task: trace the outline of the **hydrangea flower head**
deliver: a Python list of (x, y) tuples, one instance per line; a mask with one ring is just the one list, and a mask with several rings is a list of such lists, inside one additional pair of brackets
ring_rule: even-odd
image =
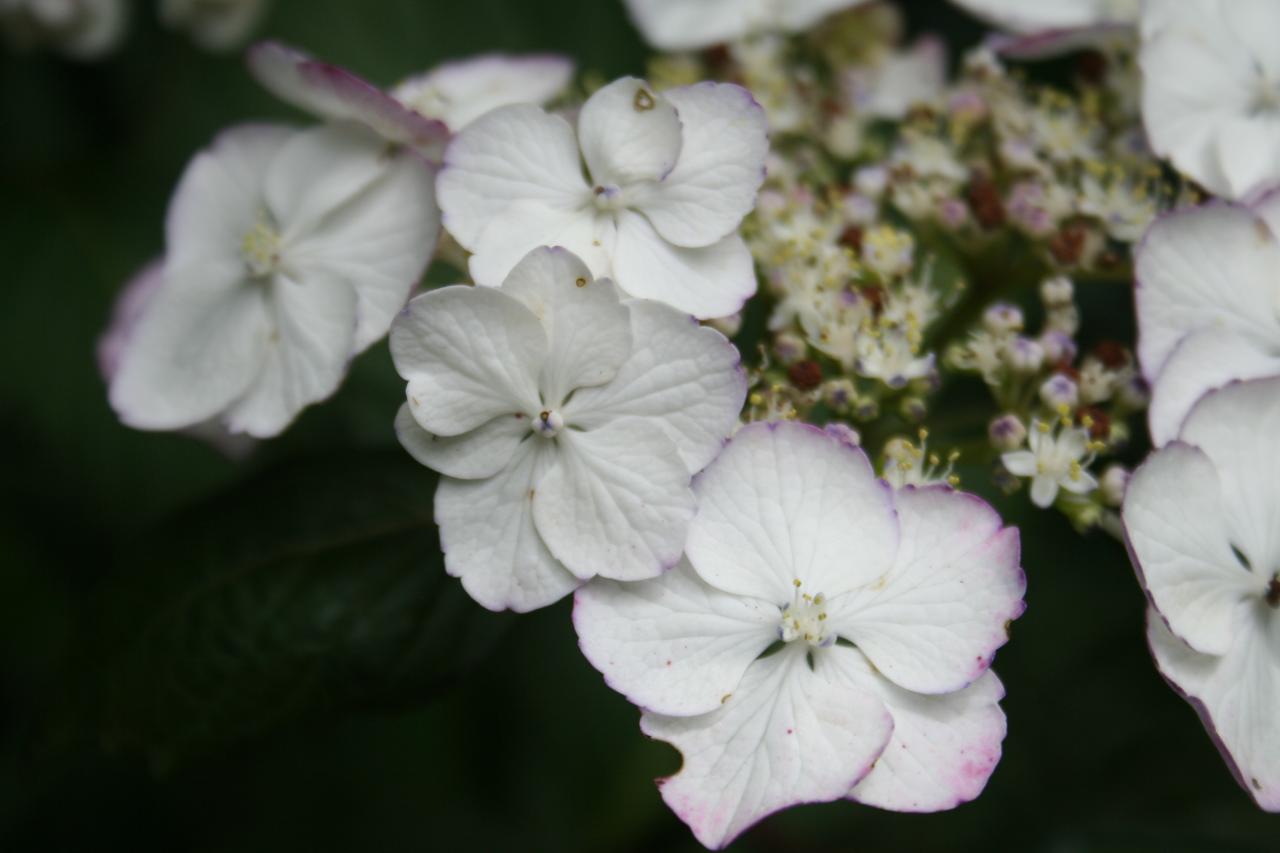
[(1178, 439), (1153, 454), (1130, 478), (1124, 497), (1123, 520), (1131, 557), (1152, 604), (1148, 617), (1148, 639), (1160, 672), (1195, 708), (1239, 783), (1266, 811), (1280, 811), (1280, 723), (1274, 711), (1280, 706), (1280, 469), (1280, 379), (1240, 382), (1209, 394), (1192, 409)]
[(392, 328), (391, 344), (396, 366), (407, 382), (407, 401), (396, 420), (400, 441), (417, 460), (443, 474), (435, 501), (446, 568), (480, 604), (493, 609), (529, 610), (552, 603), (597, 574), (626, 581), (654, 577), (678, 562), (693, 509), (690, 477), (710, 461), (736, 423), (747, 391), (737, 351), (721, 334), (658, 302), (626, 299), (608, 279), (595, 279), (583, 262), (563, 248), (538, 248), (523, 259), (498, 288), (451, 286), (416, 297)]
[(110, 402), (124, 422), (139, 429), (175, 430), (218, 419), (232, 432), (267, 438), (281, 432), (303, 408), (332, 394), (341, 382), (350, 359), (384, 335), (429, 261), (440, 229), (429, 167), (412, 151), (389, 152), (384, 141), (359, 125), (342, 124), (301, 131), (270, 125), (240, 126), (224, 132), (189, 164), (171, 201), (166, 228), (166, 254), (158, 285), (131, 327), (110, 383)]
[(937, 811), (970, 800), (980, 792), (999, 758), (1006, 723), (998, 704), (1004, 690), (988, 665), (1007, 637), (1006, 624), (1022, 613), (1025, 579), (1019, 565), (1018, 537), (984, 502), (942, 486), (892, 488), (877, 479), (863, 451), (807, 425), (776, 421), (745, 426), (694, 484), (699, 508), (690, 529), (686, 561), (659, 579), (633, 584), (596, 581), (577, 592), (574, 620), (583, 651), (611, 685), (643, 709), (642, 730), (682, 751), (685, 766), (660, 784), (663, 798), (706, 847), (719, 848), (771, 812), (800, 803), (848, 799), (898, 811)]
[(1137, 280), (1138, 357), (1144, 376), (1153, 388), (1148, 418), (1153, 441), (1158, 447), (1173, 439), (1190, 409), (1203, 394), (1234, 379), (1249, 379), (1280, 375), (1280, 223), (1280, 195), (1272, 196), (1252, 209), (1238, 205), (1218, 204), (1168, 215), (1153, 225), (1137, 252), (1135, 268)]
[(630, 296), (658, 299), (703, 319), (735, 313), (757, 287), (750, 253), (736, 229), (751, 209), (763, 177), (768, 143), (763, 112), (747, 91), (733, 84), (702, 83), (659, 93), (642, 80), (624, 77), (595, 92), (582, 106), (575, 129), (562, 118), (525, 103), (492, 110), (463, 129), (449, 146), (438, 186), (447, 229), (471, 253), (470, 270), (478, 284), (496, 286), (528, 251), (540, 245), (561, 245), (580, 256), (596, 276), (609, 276)]

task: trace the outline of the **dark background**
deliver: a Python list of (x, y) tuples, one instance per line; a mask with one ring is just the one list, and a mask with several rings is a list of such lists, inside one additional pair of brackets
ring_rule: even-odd
[[(520, 619), (483, 612), (443, 576), (430, 524), (431, 476), (396, 450), (390, 424), (402, 392), (383, 343), (361, 358), (340, 394), (244, 463), (233, 463), (196, 440), (128, 431), (114, 420), (92, 354), (117, 288), (160, 249), (166, 200), (187, 158), (225, 125), (251, 118), (298, 118), (256, 87), (236, 56), (210, 56), (155, 25), (151, 4), (139, 4), (125, 50), (103, 63), (79, 66), (47, 55), (0, 54), (0, 532), (0, 850), (660, 850), (698, 849), (688, 832), (663, 806), (651, 779), (677, 769), (676, 753), (638, 733), (636, 713), (578, 655), (566, 602)], [(1236, 787), (1193, 713), (1157, 676), (1144, 646), (1143, 601), (1120, 545), (1102, 535), (1079, 538), (1059, 516), (1032, 511), (1022, 496), (997, 502), (1007, 519), (1022, 526), (1029, 607), (995, 666), (1008, 688), (1009, 734), (1002, 763), (979, 801), (940, 815), (897, 815), (845, 803), (795, 808), (744, 835), (736, 850), (1238, 851), (1275, 849), (1276, 825)], [(560, 50), (607, 77), (642, 72), (645, 49), (612, 0), (469, 0), (465, 2), (278, 0), (260, 32), (292, 42), (385, 84), (447, 58), (483, 51)], [(912, 2), (911, 29), (942, 30), (957, 44), (973, 43), (979, 30), (941, 2)], [(1128, 297), (1085, 294), (1085, 320), (1128, 329)]]

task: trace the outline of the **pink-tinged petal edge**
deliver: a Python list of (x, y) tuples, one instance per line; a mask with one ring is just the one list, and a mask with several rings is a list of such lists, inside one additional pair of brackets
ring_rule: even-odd
[(246, 55), (249, 70), (259, 83), (282, 100), (300, 109), (332, 119), (348, 119), (362, 122), (394, 142), (411, 145), (420, 151), (433, 165), (438, 165), (450, 133), (443, 123), (426, 117), (406, 107), (376, 86), (342, 67), (318, 60), (303, 52), (277, 41), (268, 40), (252, 45)]

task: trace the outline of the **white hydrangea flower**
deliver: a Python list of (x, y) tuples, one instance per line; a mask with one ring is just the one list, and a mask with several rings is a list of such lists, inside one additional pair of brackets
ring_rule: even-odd
[(274, 125), (239, 126), (223, 133), (188, 165), (168, 210), (163, 281), (131, 331), (110, 385), (110, 402), (124, 422), (140, 429), (175, 430), (217, 418), (232, 432), (267, 438), (281, 432), (303, 408), (328, 396), (340, 385), (350, 359), (384, 335), (426, 266), (440, 230), (429, 167), (412, 151), (389, 152), (384, 141), (359, 125), (343, 124), (301, 131)]
[(161, 22), (172, 28), (187, 31), (195, 42), (204, 49), (215, 51), (229, 50), (242, 44), (261, 20), (267, 8), (267, 0), (160, 0), (159, 15)]
[(527, 252), (539, 245), (562, 245), (582, 258), (597, 276), (610, 277), (631, 296), (657, 299), (700, 318), (733, 315), (756, 290), (756, 278), (750, 253), (736, 229), (750, 210), (763, 177), (768, 143), (763, 111), (746, 90), (731, 84), (703, 83), (657, 93), (642, 80), (624, 77), (600, 89), (585, 102), (577, 118), (577, 131), (562, 118), (530, 105), (512, 105), (491, 111), (462, 130), (449, 146), (437, 186), (447, 229), (471, 253), (470, 271), (480, 285), (497, 285)]
[[(1024, 610), (1018, 536), (981, 500), (940, 486), (894, 490), (877, 478), (862, 451), (805, 424), (749, 424), (694, 483), (698, 506), (682, 565), (655, 580), (630, 585), (597, 580), (577, 593), (573, 618), (583, 652), (611, 686), (643, 709), (641, 725), (645, 734), (671, 743), (685, 755), (682, 770), (660, 783), (663, 798), (706, 847), (721, 848), (762, 817), (795, 804), (845, 798), (900, 811), (938, 811), (977, 797), (999, 759), (1005, 728), (1001, 683), (989, 669), (995, 650), (1007, 640), (1006, 625)], [(771, 655), (761, 654), (780, 639), (783, 646)]]
[(574, 63), (566, 57), (551, 54), (518, 56), (488, 54), (442, 64), (428, 72), (408, 77), (390, 91), (391, 96), (421, 115), (442, 121), (450, 130), (456, 132), (484, 114), (498, 107), (521, 103), (543, 105), (561, 95), (573, 77)]
[(1128, 481), (1123, 508), (1124, 526), (1134, 564), (1153, 606), (1148, 615), (1148, 639), (1159, 670), (1173, 687), (1193, 705), (1241, 786), (1267, 811), (1280, 811), (1280, 630), (1280, 489), (1280, 455), (1275, 442), (1280, 433), (1280, 379), (1240, 382), (1208, 395), (1192, 409), (1178, 440), (1153, 453)]
[(1160, 446), (1173, 439), (1188, 411), (1203, 394), (1234, 379), (1250, 379), (1280, 375), (1280, 235), (1280, 195), (1275, 195), (1252, 210), (1243, 206), (1219, 204), (1170, 214), (1155, 223), (1136, 252), (1138, 360), (1152, 391), (1148, 420), (1154, 444)]
[(123, 39), (127, 29), (129, 14), (125, 0), (0, 0), (0, 29), (9, 41), (21, 47), (46, 44), (74, 59), (91, 60), (100, 58), (115, 49)]
[(414, 111), (369, 82), (338, 66), (318, 60), (303, 52), (275, 41), (256, 43), (248, 52), (248, 64), (250, 71), (260, 84), (278, 98), (318, 118), (334, 121), (350, 121), (362, 124), (392, 143), (413, 148), (434, 163), (438, 163), (449, 137), (449, 130), (442, 122)]
[(1086, 429), (1078, 427), (1066, 427), (1056, 430), (1046, 421), (1033, 421), (1028, 437), (1028, 450), (1009, 451), (1001, 456), (1002, 465), (1013, 475), (1033, 479), (1030, 494), (1033, 503), (1042, 509), (1052, 506), (1061, 489), (1074, 494), (1088, 494), (1097, 488), (1097, 479), (1086, 470), (1096, 453)]
[(1152, 4), (1147, 14), (1158, 15), (1160, 20), (1143, 41), (1139, 57), (1144, 79), (1142, 113), (1152, 149), (1216, 194), (1237, 200), (1280, 181), (1280, 37), (1280, 5), (1270, 0), (1181, 0)]
[(632, 19), (648, 43), (663, 51), (690, 50), (732, 41), (754, 33), (771, 32), (798, 32), (808, 29), (830, 14), (862, 4), (868, 0), (625, 0)]
[(538, 248), (521, 260), (499, 288), (451, 286), (416, 297), (391, 329), (391, 349), (398, 371), (408, 381), (407, 402), (395, 421), (402, 445), (419, 461), (443, 474), (434, 503), (447, 570), (485, 608), (525, 611), (551, 604), (596, 574), (625, 581), (654, 577), (678, 562), (693, 509), (690, 476), (708, 463), (736, 424), (747, 390), (736, 349), (719, 333), (662, 304), (647, 300), (624, 300), (610, 280), (594, 279), (584, 263), (563, 248)]

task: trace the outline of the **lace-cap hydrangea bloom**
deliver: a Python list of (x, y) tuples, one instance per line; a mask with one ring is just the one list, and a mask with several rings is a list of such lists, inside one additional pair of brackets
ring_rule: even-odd
[(658, 93), (642, 80), (624, 77), (598, 90), (581, 107), (576, 130), (562, 118), (528, 104), (495, 109), (464, 128), (449, 145), (437, 186), (447, 229), (471, 253), (470, 272), (480, 285), (497, 285), (526, 253), (539, 245), (561, 245), (581, 257), (596, 276), (612, 278), (628, 295), (659, 300), (702, 319), (734, 314), (755, 291), (756, 278), (750, 253), (736, 229), (751, 209), (763, 177), (768, 144), (764, 112), (745, 89), (732, 84), (702, 83)]
[(384, 335), (426, 266), (440, 230), (429, 167), (412, 151), (389, 152), (384, 141), (359, 125), (341, 124), (300, 131), (278, 125), (239, 126), (223, 133), (188, 165), (168, 209), (163, 280), (131, 328), (110, 384), (110, 402), (125, 423), (140, 429), (179, 430), (216, 418), (231, 432), (266, 438), (280, 433), (304, 407), (328, 396), (340, 385), (350, 359)]
[(1019, 539), (982, 500), (939, 486), (894, 490), (877, 478), (862, 451), (807, 425), (783, 422), (747, 425), (695, 482), (698, 510), (689, 532), (686, 561), (658, 579), (632, 585), (595, 580), (577, 593), (574, 620), (582, 650), (613, 687), (643, 709), (642, 731), (677, 747), (685, 758), (680, 772), (660, 782), (663, 799), (708, 848), (721, 848), (764, 816), (795, 804), (847, 798), (887, 809), (924, 812), (947, 809), (978, 796), (999, 759), (1005, 730), (1001, 684), (988, 666), (1007, 637), (1007, 623), (1022, 614), (1025, 578), (1019, 566)]
[(1280, 635), (1280, 449), (1280, 378), (1232, 384), (1205, 397), (1190, 413), (1179, 438), (1151, 456), (1130, 478), (1123, 505), (1123, 521), (1132, 559), (1152, 604), (1148, 617), (1148, 639), (1161, 674), (1193, 705), (1238, 781), (1264, 810), (1280, 811)]
[(261, 20), (267, 8), (267, 0), (167, 0), (160, 0), (159, 17), (166, 26), (188, 32), (195, 43), (206, 50), (225, 51), (241, 45)]
[(371, 83), (338, 66), (320, 61), (301, 51), (275, 41), (256, 43), (247, 53), (248, 68), (261, 85), (281, 100), (318, 118), (334, 121), (350, 121), (362, 124), (390, 142), (411, 147), (434, 163), (438, 163), (449, 137), (449, 130), (441, 121), (419, 114)]
[(868, 0), (692, 0), (625, 0), (632, 19), (648, 43), (663, 51), (690, 50), (733, 41), (755, 33), (768, 32), (798, 32), (809, 29), (825, 17), (838, 11), (861, 5)]
[(398, 371), (407, 381), (407, 400), (395, 422), (402, 445), (420, 462), (443, 474), (434, 500), (446, 570), (485, 608), (525, 611), (551, 604), (596, 574), (625, 581), (654, 577), (678, 562), (694, 507), (690, 479), (714, 456), (735, 425), (747, 392), (737, 350), (719, 333), (662, 304), (646, 300), (625, 300), (610, 280), (594, 279), (584, 263), (563, 248), (539, 248), (521, 260), (499, 288), (451, 286), (416, 297), (391, 330), (391, 349)]
[(1159, 447), (1175, 437), (1190, 408), (1203, 394), (1230, 381), (1280, 375), (1280, 236), (1280, 195), (1274, 195), (1253, 209), (1235, 205), (1219, 204), (1167, 215), (1152, 226), (1136, 254), (1138, 343), (1137, 352), (1142, 372), (1152, 389), (1148, 419), (1153, 441)]
[(129, 20), (129, 11), (125, 0), (0, 0), (0, 33), (10, 42), (20, 47), (47, 45), (74, 59), (87, 61), (101, 58), (119, 46), (125, 36)]
[(1217, 195), (1239, 200), (1280, 181), (1280, 31), (1280, 5), (1270, 0), (1169, 0), (1151, 3), (1143, 15), (1158, 17), (1158, 24), (1148, 24), (1139, 57), (1144, 79), (1142, 113), (1152, 149)]
[(564, 92), (573, 76), (574, 65), (567, 57), (552, 55), (509, 56), (491, 54), (443, 64), (428, 72), (408, 77), (391, 90), (391, 96), (421, 115), (439, 120), (455, 133), (482, 115), (498, 107), (521, 103), (544, 105)]

